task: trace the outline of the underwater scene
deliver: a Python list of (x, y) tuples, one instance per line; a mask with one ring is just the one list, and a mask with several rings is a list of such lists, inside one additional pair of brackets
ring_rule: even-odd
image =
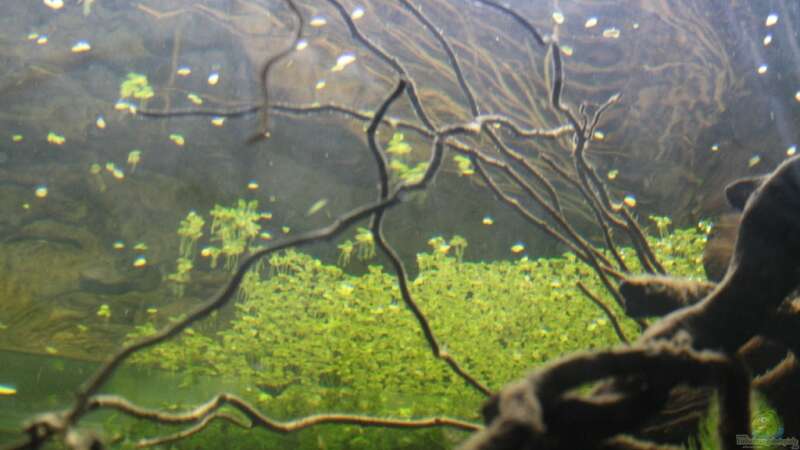
[(0, 392), (0, 449), (522, 450), (800, 448), (800, 154), (800, 2), (793, 0), (575, 0), (4, 0), (0, 9)]

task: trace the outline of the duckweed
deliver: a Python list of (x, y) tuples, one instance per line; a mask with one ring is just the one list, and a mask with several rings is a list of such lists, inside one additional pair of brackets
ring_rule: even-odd
[(468, 157), (461, 155), (455, 155), (453, 158), (457, 166), (459, 175), (463, 176), (467, 176), (471, 175), (475, 173), (474, 168), (471, 161)]
[(338, 245), (339, 252), (338, 265), (343, 267), (349, 265), (354, 249), (354, 243), (350, 240), (346, 240)]
[(205, 224), (205, 220), (194, 211), (190, 211), (187, 215), (186, 218), (181, 221), (178, 230), (178, 234), (180, 237), (180, 247), (179, 252), (182, 258), (191, 259), (194, 254), (197, 240), (203, 236), (203, 228)]
[(411, 145), (405, 142), (403, 133), (396, 132), (393, 135), (387, 146), (386, 151), (388, 153), (397, 156), (403, 156), (409, 154), (412, 150)]
[(148, 100), (154, 96), (154, 92), (148, 81), (147, 75), (131, 72), (127, 74), (125, 80), (120, 85), (119, 95), (121, 99), (126, 99), (133, 98), (139, 100)]
[(359, 260), (365, 261), (375, 257), (375, 246), (373, 234), (369, 229), (360, 226), (355, 237), (355, 245), (356, 255)]

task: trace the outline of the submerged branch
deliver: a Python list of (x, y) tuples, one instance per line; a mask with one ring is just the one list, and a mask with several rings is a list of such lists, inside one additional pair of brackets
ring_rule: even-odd
[[(149, 447), (179, 440), (195, 434), (206, 428), (215, 419), (224, 420), (242, 428), (264, 428), (274, 432), (290, 433), (314, 426), (328, 424), (345, 424), (364, 427), (407, 428), (422, 428), (445, 427), (468, 431), (478, 431), (483, 427), (473, 423), (446, 417), (435, 417), (411, 420), (342, 414), (323, 414), (308, 416), (296, 420), (281, 422), (267, 417), (251, 404), (233, 394), (223, 393), (185, 413), (170, 413), (159, 410), (143, 408), (122, 397), (107, 395), (99, 395), (91, 398), (89, 404), (90, 410), (113, 409), (130, 416), (162, 424), (192, 424), (192, 426), (174, 434), (141, 440), (137, 443), (137, 447)], [(219, 410), (228, 404), (248, 418), (249, 422), (245, 422), (240, 417)]]

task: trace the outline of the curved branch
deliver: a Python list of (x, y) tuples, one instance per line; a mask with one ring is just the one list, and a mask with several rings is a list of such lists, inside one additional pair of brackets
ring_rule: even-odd
[[(479, 431), (483, 426), (469, 422), (446, 417), (435, 417), (411, 420), (342, 414), (322, 414), (309, 416), (294, 420), (282, 422), (267, 417), (252, 405), (236, 395), (223, 393), (187, 412), (181, 413), (170, 413), (141, 407), (122, 397), (109, 395), (98, 395), (91, 398), (89, 404), (90, 410), (113, 409), (133, 417), (163, 424), (192, 424), (194, 425), (175, 434), (138, 441), (137, 447), (148, 447), (185, 438), (201, 431), (215, 419), (225, 420), (243, 428), (261, 427), (274, 432), (290, 433), (322, 424), (346, 424), (365, 427), (408, 428), (422, 428), (445, 427), (467, 431)], [(225, 405), (231, 406), (246, 416), (251, 422), (246, 423), (236, 416), (218, 411)]]

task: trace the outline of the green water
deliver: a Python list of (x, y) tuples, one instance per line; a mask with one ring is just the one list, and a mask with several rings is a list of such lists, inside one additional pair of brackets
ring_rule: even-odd
[[(262, 430), (241, 429), (225, 423), (215, 423), (195, 437), (177, 442), (153, 447), (167, 449), (223, 448), (230, 449), (272, 448), (315, 449), (333, 448), (420, 449), (441, 449), (450, 448), (465, 437), (465, 433), (424, 430), (417, 431), (374, 429), (360, 429), (349, 426), (325, 425), (285, 435)], [(91, 375), (98, 365), (64, 358), (9, 352), (0, 352), (4, 362), (0, 375), (1, 384), (14, 387), (17, 394), (0, 396), (0, 447), (20, 439), (19, 426), (43, 411), (55, 411), (69, 407), (73, 392)], [(138, 405), (172, 411), (182, 411), (205, 402), (222, 392), (245, 396), (240, 384), (231, 378), (194, 376), (188, 385), (183, 374), (139, 367), (124, 367), (119, 369), (101, 392), (123, 396)], [(125, 449), (134, 448), (139, 439), (166, 435), (180, 431), (181, 427), (159, 426), (125, 417), (115, 412), (103, 411), (88, 414), (81, 422), (81, 428), (94, 430), (108, 443), (110, 448)]]
[[(4, 361), (0, 370), (0, 383), (14, 387), (17, 394), (0, 396), (0, 445), (18, 438), (20, 425), (34, 416), (46, 411), (55, 411), (69, 407), (75, 391), (97, 368), (98, 364), (57, 357), (26, 354), (3, 351), (0, 355)], [(194, 404), (206, 401), (218, 392), (225, 391), (236, 393), (237, 385), (229, 380), (218, 378), (196, 377), (191, 385), (178, 389), (180, 375), (155, 369), (121, 367), (101, 392), (124, 396), (137, 404), (155, 407), (176, 404)], [(132, 424), (132, 420), (117, 421), (111, 411), (89, 414), (82, 425), (112, 434)]]

